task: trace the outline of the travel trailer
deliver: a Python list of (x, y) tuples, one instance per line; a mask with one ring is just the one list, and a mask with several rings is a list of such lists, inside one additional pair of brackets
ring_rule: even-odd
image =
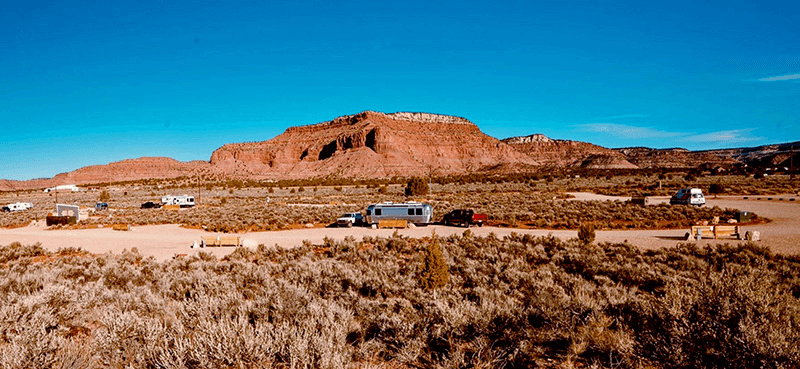
[(75, 185), (59, 185), (59, 186), (48, 188), (44, 190), (45, 193), (52, 192), (79, 192), (80, 188)]
[(173, 195), (168, 195), (162, 197), (161, 201), (163, 205), (178, 205), (182, 208), (195, 206), (195, 200), (193, 196), (185, 195), (171, 196)]
[(406, 220), (410, 223), (419, 224), (428, 224), (432, 223), (433, 213), (431, 205), (415, 202), (400, 203), (396, 204), (391, 202), (384, 202), (382, 203), (369, 205), (366, 211), (365, 222), (368, 224), (376, 224), (381, 220)]
[(703, 194), (701, 189), (695, 188), (685, 188), (679, 190), (670, 200), (671, 205), (679, 204), (688, 205), (703, 206), (706, 202)]
[(33, 207), (33, 203), (22, 202), (18, 202), (16, 203), (9, 204), (7, 205), (2, 207), (2, 210), (6, 212), (21, 211), (27, 210)]

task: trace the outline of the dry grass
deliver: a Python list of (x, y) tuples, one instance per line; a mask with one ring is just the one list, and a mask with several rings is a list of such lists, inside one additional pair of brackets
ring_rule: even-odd
[(0, 249), (0, 366), (7, 368), (48, 367), (124, 367), (129, 368), (194, 367), (338, 368), (349, 367), (527, 367), (720, 368), (794, 368), (800, 360), (800, 259), (771, 254), (768, 249), (752, 245), (699, 248), (689, 244), (673, 248), (646, 252), (627, 244), (588, 244), (576, 239), (561, 241), (553, 237), (473, 237), (467, 230), (464, 235), (439, 239), (450, 274), (450, 282), (439, 290), (427, 291), (419, 285), (424, 250), (432, 240), (399, 237), (352, 239), (284, 250), (261, 246), (256, 250), (240, 249), (222, 261), (206, 254), (159, 263), (133, 252), (94, 256), (73, 249), (50, 253), (37, 246), (9, 245)]

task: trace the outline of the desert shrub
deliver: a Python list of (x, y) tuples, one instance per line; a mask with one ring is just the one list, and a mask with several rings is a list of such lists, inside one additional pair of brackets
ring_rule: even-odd
[(423, 264), (419, 277), (419, 283), (422, 288), (427, 289), (437, 289), (446, 286), (449, 281), (449, 272), (447, 263), (444, 258), (439, 244), (438, 237), (434, 234), (431, 241), (428, 246), (424, 249)]
[(709, 193), (712, 194), (716, 195), (725, 192), (725, 188), (723, 184), (719, 183), (712, 183), (709, 187)]
[(427, 195), (429, 192), (429, 188), (428, 183), (425, 179), (418, 177), (412, 177), (408, 182), (405, 188), (405, 196), (416, 196)]
[[(653, 367), (657, 368), (794, 367), (800, 360), (800, 258), (779, 255), (754, 244), (699, 247), (695, 244), (645, 251), (628, 244), (585, 244), (577, 239), (563, 241), (553, 236), (510, 235), (481, 237), (466, 233), (442, 238), (368, 237), (301, 245), (290, 249), (261, 246), (254, 250), (240, 249), (221, 261), (206, 253), (159, 263), (132, 250), (118, 255), (92, 255), (72, 249), (53, 254), (36, 246), (0, 245), (0, 300), (0, 366), (12, 368), (35, 367), (295, 367), (332, 368), (368, 366), (431, 367)], [(418, 280), (424, 269), (425, 252), (435, 245), (449, 274), (448, 286), (431, 295)]]
[(98, 200), (101, 202), (106, 202), (110, 201), (111, 197), (109, 193), (107, 191), (103, 190), (100, 194)]
[(589, 244), (593, 242), (595, 238), (595, 232), (594, 225), (588, 223), (586, 224), (582, 224), (579, 229), (578, 234), (578, 239), (585, 243)]

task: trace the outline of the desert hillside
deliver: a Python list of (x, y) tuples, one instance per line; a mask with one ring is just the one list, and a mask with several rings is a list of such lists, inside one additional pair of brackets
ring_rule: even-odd
[(589, 143), (569, 140), (555, 140), (540, 134), (536, 134), (527, 136), (507, 138), (502, 140), (519, 151), (539, 160), (542, 164), (556, 166), (575, 166), (596, 169), (634, 169), (638, 167), (629, 162), (625, 156), (617, 151)]
[(537, 165), (537, 160), (484, 133), (473, 123), (460, 117), (422, 113), (397, 113), (389, 114), (367, 111), (358, 114), (337, 118), (331, 121), (307, 126), (291, 127), (282, 134), (270, 140), (261, 142), (229, 144), (218, 149), (212, 154), (211, 165), (216, 169), (232, 175), (254, 178), (283, 179), (318, 177), (383, 177), (421, 175), (432, 173), (436, 175), (460, 174), (518, 165)]

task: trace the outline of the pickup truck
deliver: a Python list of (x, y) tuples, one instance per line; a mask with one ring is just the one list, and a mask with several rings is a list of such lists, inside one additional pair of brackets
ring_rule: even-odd
[(337, 220), (336, 224), (340, 227), (351, 227), (354, 225), (358, 226), (362, 225), (363, 221), (363, 215), (359, 212), (354, 213), (346, 213), (341, 216)]
[(456, 209), (444, 215), (443, 222), (446, 225), (464, 226), (469, 227), (474, 224), (480, 227), (486, 222), (488, 218), (486, 214), (478, 213), (474, 213), (474, 211), (470, 209)]

